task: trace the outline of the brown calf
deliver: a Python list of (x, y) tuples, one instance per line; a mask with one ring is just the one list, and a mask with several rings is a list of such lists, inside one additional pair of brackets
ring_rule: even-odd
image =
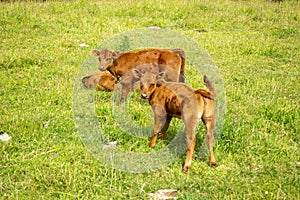
[(215, 166), (218, 166), (213, 152), (214, 135), (213, 134), (214, 130), (215, 110), (216, 105), (215, 102), (216, 93), (212, 84), (205, 75), (204, 77), (204, 81), (209, 91), (206, 91), (201, 89), (195, 90), (183, 83), (167, 82), (161, 79), (162, 73), (158, 75), (147, 72), (143, 74), (138, 70), (134, 70), (135, 76), (140, 79), (141, 90), (141, 97), (148, 99), (154, 113), (154, 127), (153, 134), (149, 146), (150, 148), (155, 146), (158, 133), (162, 131), (162, 138), (164, 138), (172, 117), (181, 118), (185, 125), (187, 147), (187, 151), (185, 163), (183, 168), (183, 172), (187, 172), (191, 166), (192, 156), (196, 142), (196, 137), (195, 130), (201, 118), (206, 127), (206, 140), (210, 155), (210, 163)]
[(121, 52), (114, 52), (107, 50), (97, 51), (99, 50), (93, 50), (92, 53), (99, 58), (100, 65), (99, 69), (102, 71), (106, 70), (110, 71), (112, 75), (113, 75), (119, 79), (121, 77), (126, 73), (132, 69), (137, 67), (141, 65), (154, 63), (155, 64), (159, 64), (171, 68), (173, 72), (174, 70), (178, 73), (170, 77), (171, 81), (176, 81), (184, 82), (185, 55), (184, 51), (180, 49), (156, 49), (146, 49), (133, 51)]
[(84, 84), (87, 88), (91, 88), (96, 89), (102, 91), (113, 91), (117, 83), (117, 79), (113, 76), (109, 73), (111, 72), (105, 71), (101, 72), (100, 70), (95, 70), (97, 71), (94, 71), (90, 74), (87, 76), (82, 78), (83, 85)]
[(93, 50), (92, 53), (97, 56), (100, 62), (100, 70), (106, 70), (110, 71), (113, 75), (119, 79), (122, 86), (122, 92), (121, 103), (124, 103), (126, 101), (128, 94), (133, 88), (134, 84), (136, 80), (131, 71), (134, 68), (139, 68), (143, 73), (147, 71), (154, 73), (165, 72), (166, 76), (165, 77), (167, 81), (179, 81), (184, 82), (185, 54), (183, 50), (179, 49), (146, 49), (142, 50), (134, 51), (122, 52), (124, 53), (116, 52), (112, 52), (108, 50), (101, 50), (103, 51)]
[[(121, 78), (120, 83), (122, 87), (121, 94), (121, 102), (119, 103), (123, 104), (125, 102), (130, 91), (132, 91), (134, 88), (139, 89), (139, 84), (136, 82), (139, 80), (135, 75), (134, 70), (131, 70), (128, 72)], [(138, 70), (140, 73), (144, 73), (149, 72), (155, 74), (159, 74), (159, 67), (157, 64), (153, 64), (153, 63), (151, 64), (146, 64), (139, 66), (134, 69)], [(171, 72), (170, 70), (168, 73), (169, 75)], [(177, 72), (172, 72), (174, 73), (176, 73)], [(137, 86), (137, 87), (134, 86), (138, 85)]]

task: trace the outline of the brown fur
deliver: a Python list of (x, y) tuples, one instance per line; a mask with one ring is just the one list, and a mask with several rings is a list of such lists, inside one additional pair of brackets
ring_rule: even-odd
[(93, 72), (87, 76), (82, 78), (82, 81), (83, 83), (87, 88), (100, 90), (101, 91), (113, 91), (117, 83), (117, 79), (113, 76), (109, 73), (111, 72), (105, 71), (101, 72), (100, 70), (93, 71)]
[(143, 73), (147, 71), (154, 73), (165, 72), (167, 81), (179, 81), (184, 82), (185, 54), (183, 50), (179, 49), (145, 49), (143, 50), (134, 51), (122, 52), (124, 53), (116, 52), (112, 52), (108, 50), (104, 50), (100, 51), (96, 50), (93, 50), (92, 53), (99, 58), (100, 64), (100, 70), (104, 70), (106, 69), (119, 79), (122, 86), (122, 92), (121, 103), (124, 103), (126, 101), (128, 94), (133, 88), (134, 84), (136, 80), (133, 75), (131, 70), (134, 68), (139, 68)]
[(137, 67), (141, 65), (153, 63), (156, 64), (160, 64), (169, 67), (177, 72), (177, 76), (175, 73), (171, 78), (170, 76), (171, 81), (179, 81), (184, 82), (185, 54), (183, 50), (179, 49), (156, 49), (146, 49), (133, 51), (129, 51), (120, 53), (121, 52), (114, 52), (107, 50), (97, 51), (99, 50), (92, 50), (93, 55), (97, 56), (99, 60), (100, 64), (99, 68), (101, 71), (106, 70), (110, 71), (113, 75), (119, 79), (121, 77), (126, 73), (132, 69)]
[[(130, 91), (132, 91), (134, 88), (139, 89), (139, 84), (137, 84), (138, 79), (139, 80), (134, 74), (134, 70), (131, 70), (128, 72), (121, 78), (120, 83), (122, 87), (121, 102), (122, 105), (125, 102)], [(149, 72), (154, 74), (158, 74), (159, 72), (159, 68), (157, 64), (147, 64), (136, 67), (135, 69), (139, 70), (142, 73)], [(135, 85), (138, 85), (136, 88)]]
[(210, 155), (210, 163), (215, 166), (218, 166), (213, 152), (214, 133), (215, 107), (215, 101), (216, 93), (212, 84), (205, 75), (204, 77), (204, 81), (209, 91), (206, 91), (201, 89), (195, 90), (183, 83), (167, 82), (161, 79), (162, 74), (158, 75), (147, 72), (143, 74), (138, 70), (134, 70), (135, 76), (140, 79), (141, 89), (141, 97), (148, 99), (149, 103), (152, 107), (154, 114), (154, 126), (153, 135), (149, 147), (155, 147), (157, 136), (160, 131), (162, 132), (162, 138), (164, 138), (172, 117), (181, 118), (185, 125), (187, 147), (187, 151), (185, 163), (183, 168), (183, 172), (187, 172), (191, 166), (192, 156), (196, 142), (196, 137), (195, 130), (201, 118), (206, 127), (206, 140)]
[(135, 89), (139, 89), (139, 85), (138, 81), (139, 79), (134, 75), (134, 71), (135, 69), (140, 71), (143, 74), (147, 72), (155, 74), (157, 74), (157, 76), (160, 72), (164, 72), (164, 79), (169, 81), (171, 76), (178, 73), (175, 72), (170, 69), (166, 70), (166, 67), (160, 64), (155, 64), (151, 63), (153, 64), (147, 64), (136, 67), (134, 70), (131, 70), (128, 72), (121, 78), (120, 83), (122, 87), (121, 104), (125, 102), (130, 91), (132, 91), (135, 87)]

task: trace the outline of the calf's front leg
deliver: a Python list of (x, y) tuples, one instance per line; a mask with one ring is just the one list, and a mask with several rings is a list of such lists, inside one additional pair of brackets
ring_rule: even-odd
[(154, 147), (156, 143), (158, 133), (159, 133), (164, 124), (167, 125), (165, 124), (167, 117), (167, 115), (165, 110), (163, 106), (157, 105), (151, 106), (153, 107), (152, 108), (154, 113), (154, 125), (153, 134), (150, 142), (149, 145), (150, 148)]
[(164, 125), (161, 131), (161, 139), (164, 140), (165, 139), (166, 131), (168, 130), (170, 122), (171, 122), (172, 116), (169, 115), (168, 114)]

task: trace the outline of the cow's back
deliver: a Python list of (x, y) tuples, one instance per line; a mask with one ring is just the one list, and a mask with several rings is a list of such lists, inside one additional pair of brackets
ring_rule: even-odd
[(119, 76), (121, 77), (125, 74), (132, 69), (142, 65), (153, 63), (158, 63), (159, 57), (158, 55), (157, 57), (158, 51), (148, 50), (138, 50), (136, 51), (130, 51), (122, 53), (116, 60), (115, 63), (114, 69)]
[(178, 81), (181, 65), (181, 57), (176, 53), (172, 51), (165, 49), (142, 49), (144, 50), (140, 50), (124, 52), (117, 58), (114, 64), (114, 69), (113, 69), (119, 77), (121, 77), (125, 74), (132, 69), (142, 65), (148, 64), (152, 63), (159, 64), (163, 67), (162, 71), (165, 71), (167, 75), (168, 74), (172, 74), (174, 75), (170, 75), (170, 81)]

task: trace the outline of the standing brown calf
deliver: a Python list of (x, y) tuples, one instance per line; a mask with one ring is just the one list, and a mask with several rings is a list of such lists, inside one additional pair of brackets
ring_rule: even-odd
[(187, 151), (185, 163), (183, 168), (183, 172), (187, 172), (191, 166), (192, 157), (196, 141), (195, 129), (201, 118), (206, 127), (206, 140), (210, 155), (210, 163), (217, 167), (217, 163), (213, 151), (214, 136), (213, 134), (214, 130), (215, 110), (216, 105), (215, 102), (216, 93), (212, 84), (205, 75), (204, 77), (204, 81), (209, 91), (206, 91), (201, 89), (195, 90), (183, 83), (169, 82), (162, 81), (162, 72), (158, 75), (148, 72), (143, 74), (138, 70), (134, 70), (135, 76), (139, 78), (141, 87), (140, 89), (142, 98), (148, 99), (154, 113), (154, 127), (153, 134), (149, 146), (150, 148), (155, 146), (158, 133), (162, 131), (162, 138), (164, 138), (172, 117), (181, 118), (185, 125), (187, 147)]
[(119, 79), (121, 77), (130, 70), (137, 67), (141, 65), (154, 63), (155, 64), (161, 64), (165, 66), (169, 67), (178, 72), (178, 76), (173, 76), (171, 81), (177, 81), (184, 82), (185, 55), (184, 51), (180, 49), (159, 49), (152, 48), (146, 49), (131, 51), (121, 52), (114, 52), (107, 50), (98, 51), (100, 50), (93, 50), (92, 53), (99, 59), (100, 65), (99, 69), (102, 71), (106, 70), (110, 71), (113, 75)]

